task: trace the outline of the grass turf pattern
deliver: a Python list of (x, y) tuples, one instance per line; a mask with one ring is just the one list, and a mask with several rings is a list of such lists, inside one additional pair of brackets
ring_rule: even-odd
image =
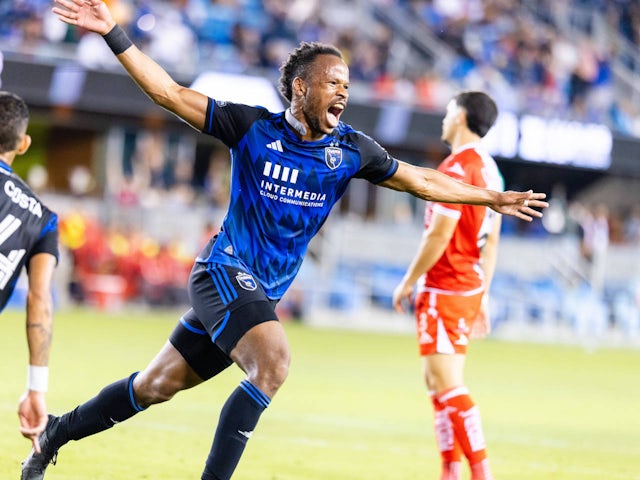
[[(289, 322), (286, 327), (292, 351), (292, 363), (289, 378), (262, 417), (233, 480), (421, 480), (438, 478), (439, 461), (433, 436), (431, 406), (422, 382), (415, 340), (412, 335), (370, 333), (313, 328)], [(640, 480), (640, 350), (599, 349), (592, 352), (576, 347), (504, 342), (490, 339), (472, 342), (468, 356), (466, 382), (481, 411), (490, 460), (497, 480)], [(57, 465), (48, 470), (46, 480), (199, 479), (223, 402), (244, 376), (234, 365), (218, 377), (151, 409), (108, 431), (64, 446)], [(181, 312), (152, 312), (133, 310), (113, 314), (81, 309), (56, 312), (48, 402), (49, 411), (58, 415), (95, 395), (104, 385), (145, 367), (166, 340)], [(20, 463), (31, 446), (18, 432), (17, 403), (25, 384), (27, 356), (23, 312), (10, 310), (0, 316), (0, 379), (0, 479), (19, 478)]]

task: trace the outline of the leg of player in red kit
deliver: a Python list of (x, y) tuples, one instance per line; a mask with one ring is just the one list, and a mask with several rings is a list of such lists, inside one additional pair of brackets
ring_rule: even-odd
[(471, 472), (471, 480), (493, 480), (486, 453), (486, 443), (484, 437), (479, 409), (472, 400), (466, 387), (459, 386), (441, 392), (437, 395), (438, 401), (445, 407), (452, 425), (455, 436), (468, 460)]
[(454, 432), (452, 423), (450, 419), (445, 405), (440, 402), (434, 392), (430, 392), (432, 402), (434, 410), (434, 425), (436, 440), (442, 459), (442, 471), (440, 480), (460, 480), (461, 476), (461, 461), (462, 451)]

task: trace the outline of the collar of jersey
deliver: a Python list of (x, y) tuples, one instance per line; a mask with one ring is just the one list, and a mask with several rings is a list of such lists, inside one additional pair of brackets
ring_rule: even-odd
[(0, 159), (0, 168), (12, 173), (13, 171), (12, 169), (4, 160)]
[(452, 151), (453, 154), (457, 154), (465, 150), (473, 148), (475, 149), (479, 149), (481, 147), (481, 143), (479, 142), (470, 142), (460, 146), (454, 151)]
[(332, 141), (337, 135), (337, 129), (334, 129), (331, 134), (326, 135), (321, 139), (314, 141), (308, 141), (300, 139), (296, 133), (293, 127), (286, 121), (284, 112), (283, 111), (282, 120), (286, 136), (291, 139), (301, 144), (310, 145), (316, 145), (328, 143)]

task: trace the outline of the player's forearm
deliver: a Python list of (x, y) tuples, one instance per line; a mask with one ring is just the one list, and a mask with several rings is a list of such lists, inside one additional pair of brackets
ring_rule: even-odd
[(449, 176), (435, 170), (429, 169), (422, 169), (426, 186), (423, 196), (426, 200), (435, 201), (443, 203), (452, 203), (457, 204), (462, 203), (467, 204), (489, 206), (495, 204), (499, 193), (494, 191), (489, 190), (464, 183), (454, 179)]
[[(178, 84), (160, 65), (134, 45), (116, 25), (111, 32), (104, 36), (107, 43), (116, 55), (118, 59), (129, 75), (153, 102), (181, 118), (199, 131), (203, 130), (208, 98), (199, 92), (189, 89)], [(113, 31), (118, 32), (117, 36), (112, 36)]]
[(398, 171), (391, 177), (380, 184), (384, 186), (401, 191), (405, 191), (417, 197), (425, 200), (446, 203), (462, 203), (489, 206), (497, 205), (500, 193), (469, 185), (458, 181), (434, 169), (418, 167), (399, 161)]
[(429, 271), (442, 255), (444, 252), (448, 243), (448, 239), (444, 237), (440, 238), (437, 234), (427, 231), (424, 235), (420, 246), (415, 256), (409, 266), (404, 276), (403, 281), (408, 284), (413, 284), (418, 280), (420, 276)]
[(29, 293), (27, 299), (27, 315), (26, 322), (27, 340), (29, 351), (29, 364), (35, 366), (47, 366), (48, 364), (52, 340), (53, 324), (53, 306), (51, 296), (45, 294)]
[(178, 86), (175, 82), (163, 68), (152, 59), (140, 50), (137, 46), (133, 44), (128, 48), (116, 57), (131, 77), (141, 89), (146, 94), (157, 104), (170, 110), (175, 103), (173, 99), (173, 93)]

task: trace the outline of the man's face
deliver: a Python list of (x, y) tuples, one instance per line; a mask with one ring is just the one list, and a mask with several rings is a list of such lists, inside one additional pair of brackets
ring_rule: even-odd
[(449, 145), (450, 145), (454, 137), (458, 127), (461, 123), (461, 117), (463, 110), (457, 104), (455, 100), (451, 100), (447, 105), (446, 114), (442, 122), (442, 131), (441, 140)]
[(348, 68), (342, 59), (336, 56), (325, 54), (317, 57), (306, 81), (303, 82), (302, 109), (306, 122), (312, 134), (329, 134), (337, 127), (341, 115), (346, 107), (348, 98), (349, 74)]

